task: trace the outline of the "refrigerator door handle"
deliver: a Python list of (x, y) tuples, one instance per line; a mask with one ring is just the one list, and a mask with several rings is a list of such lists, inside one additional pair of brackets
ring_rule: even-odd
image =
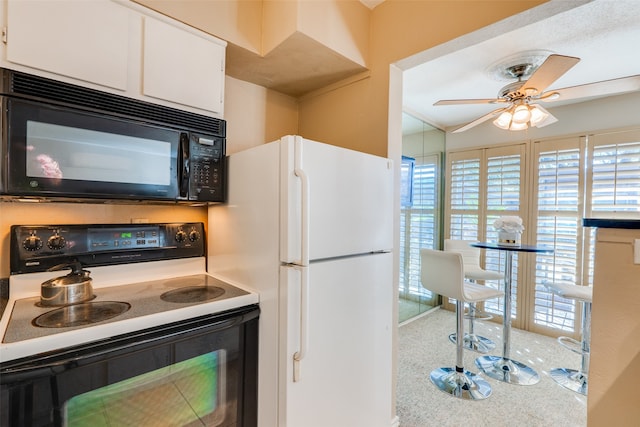
[(309, 300), (308, 296), (309, 286), (309, 268), (302, 269), (301, 282), (300, 305), (300, 339), (299, 350), (293, 354), (293, 381), (296, 382), (300, 381), (300, 363), (307, 353), (308, 349), (308, 329), (309, 307)]
[(310, 190), (308, 176), (302, 168), (302, 141), (298, 138), (295, 142), (294, 174), (301, 179), (301, 265), (305, 266), (309, 265), (309, 195)]

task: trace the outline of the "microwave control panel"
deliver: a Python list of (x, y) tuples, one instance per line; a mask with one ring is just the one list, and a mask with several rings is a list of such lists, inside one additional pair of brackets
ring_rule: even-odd
[(224, 138), (206, 136), (201, 134), (191, 133), (190, 138), (189, 156), (190, 168), (189, 191), (188, 200), (208, 202), (221, 202), (225, 201), (224, 181), (225, 155), (225, 142)]

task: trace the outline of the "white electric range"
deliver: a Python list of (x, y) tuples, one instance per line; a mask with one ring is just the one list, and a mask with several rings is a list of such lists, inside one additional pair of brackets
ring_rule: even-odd
[[(12, 226), (11, 231), (11, 275), (9, 281), (9, 300), (0, 323), (0, 425), (64, 426), (93, 424), (151, 426), (161, 425), (257, 426), (257, 386), (259, 309), (257, 293), (206, 274), (206, 241), (203, 223), (172, 223), (168, 224), (129, 224)], [(59, 276), (65, 279), (55, 283), (64, 287), (75, 283), (79, 268), (90, 272), (92, 291), (76, 303), (51, 306), (51, 299), (41, 299), (41, 284)], [(72, 268), (72, 272), (64, 276), (64, 268)]]
[[(9, 301), (0, 322), (0, 363), (152, 327), (208, 314), (221, 312), (258, 303), (258, 295), (238, 285), (220, 280), (206, 273), (205, 236), (203, 223), (174, 223), (170, 224), (125, 224), (13, 226), (11, 232), (11, 276), (9, 280)], [(44, 271), (61, 264), (79, 261), (85, 270), (89, 270), (95, 297), (88, 302), (66, 307), (41, 306), (40, 301), (41, 283), (64, 274), (70, 271)], [(38, 323), (47, 324), (47, 320), (56, 326), (38, 326)], [(113, 309), (106, 303), (120, 303)], [(116, 315), (119, 310), (126, 310)]]

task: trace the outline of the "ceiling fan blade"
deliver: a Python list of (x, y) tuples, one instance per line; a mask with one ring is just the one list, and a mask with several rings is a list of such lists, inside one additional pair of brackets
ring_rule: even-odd
[(583, 98), (612, 95), (640, 90), (640, 75), (636, 75), (621, 78), (608, 80), (554, 90), (542, 95), (537, 101), (548, 102), (569, 100), (579, 98)]
[(474, 104), (489, 104), (502, 103), (506, 103), (511, 102), (507, 100), (500, 98), (494, 98), (492, 99), (468, 99), (446, 100), (440, 100), (433, 104), (434, 106), (447, 105), (453, 105)]
[(534, 95), (542, 93), (545, 89), (580, 61), (580, 58), (553, 54), (548, 57), (521, 87), (520, 90), (528, 95)]
[(465, 131), (474, 127), (484, 122), (497, 116), (508, 109), (508, 107), (500, 108), (493, 111), (455, 130), (451, 133), (457, 133)]

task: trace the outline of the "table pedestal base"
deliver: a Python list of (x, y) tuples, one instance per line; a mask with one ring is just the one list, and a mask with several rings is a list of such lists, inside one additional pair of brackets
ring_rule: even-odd
[(532, 368), (517, 361), (511, 359), (498, 356), (481, 356), (475, 360), (476, 366), (488, 376), (497, 380), (512, 384), (525, 385), (533, 385), (539, 382), (540, 378), (537, 372)]
[(577, 370), (562, 368), (551, 369), (550, 373), (551, 377), (559, 384), (564, 387), (575, 392), (585, 395), (587, 395), (588, 385), (588, 377), (581, 372)]

